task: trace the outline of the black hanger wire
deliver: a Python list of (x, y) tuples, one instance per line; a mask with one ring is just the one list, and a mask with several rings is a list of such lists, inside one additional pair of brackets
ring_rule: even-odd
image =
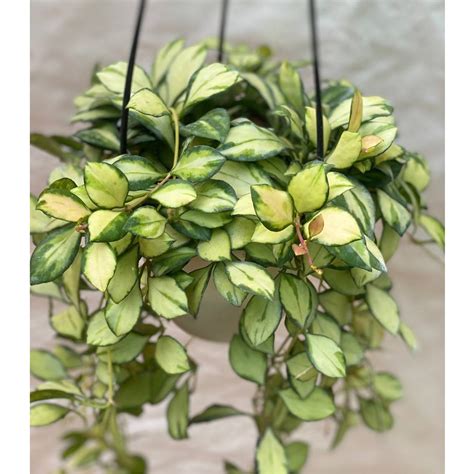
[(145, 8), (146, 0), (140, 0), (136, 23), (134, 33), (132, 44), (130, 52), (124, 89), (122, 106), (120, 136), (120, 154), (127, 154), (127, 140), (128, 118), (128, 112), (127, 105), (130, 99), (131, 91), (131, 86), (133, 77), (133, 73), (141, 26)]
[[(316, 0), (308, 0), (310, 17), (311, 44), (316, 108), (316, 138), (317, 136), (316, 150), (318, 158), (322, 160), (324, 152), (323, 147), (323, 126), (322, 105), (320, 81), (318, 55)], [(130, 99), (132, 78), (141, 26), (145, 8), (146, 0), (140, 0), (138, 12), (130, 54), (128, 65), (123, 97), (121, 121), (120, 140), (120, 150), (121, 154), (127, 154), (127, 148), (128, 109), (126, 107)], [(221, 15), (220, 19), (219, 32), (218, 54), (217, 58), (218, 62), (222, 62), (224, 54), (224, 46), (229, 0), (222, 0)]]

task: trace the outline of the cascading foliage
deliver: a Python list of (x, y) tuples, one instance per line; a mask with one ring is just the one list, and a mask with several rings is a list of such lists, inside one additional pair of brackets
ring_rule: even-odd
[[(443, 224), (428, 214), (421, 194), (430, 181), (426, 160), (395, 143), (397, 133), (391, 104), (379, 96), (364, 96), (348, 81), (330, 81), (323, 90), (324, 122), (324, 161), (316, 159), (316, 115), (313, 97), (305, 92), (296, 63), (274, 61), (268, 48), (227, 47), (228, 64), (206, 64), (210, 41), (187, 47), (178, 39), (160, 50), (149, 74), (135, 66), (129, 107), (128, 154), (119, 155), (120, 114), (127, 63), (119, 62), (95, 71), (89, 89), (75, 100), (74, 122), (87, 122), (87, 127), (68, 137), (32, 134), (32, 144), (57, 157), (63, 164), (52, 172), (48, 185), (37, 198), (31, 196), (31, 231), (35, 248), (31, 260), (32, 292), (50, 299), (49, 321), (60, 342), (52, 351), (31, 350), (31, 371), (40, 382), (31, 395), (31, 426), (49, 425), (66, 416), (79, 418), (78, 428), (65, 434), (64, 474), (93, 464), (113, 473), (146, 473), (146, 460), (129, 452), (119, 421), (124, 415), (139, 416), (146, 404), (167, 403), (168, 434), (175, 439), (188, 438), (191, 425), (231, 416), (252, 417), (257, 431), (254, 465), (240, 468), (226, 461), (226, 473), (300, 473), (307, 457), (308, 445), (292, 438), (301, 423), (331, 418), (337, 426), (334, 445), (360, 420), (372, 430), (384, 432), (394, 424), (390, 407), (403, 393), (397, 377), (372, 367), (369, 352), (380, 349), (385, 333), (401, 338), (413, 350), (416, 346), (415, 335), (400, 318), (386, 264), (405, 233), (417, 244), (433, 242), (444, 247)], [(190, 401), (199, 367), (182, 343), (167, 333), (171, 320), (190, 314), (199, 319), (200, 302), (211, 279), (223, 299), (242, 309), (239, 331), (229, 343), (229, 362), (235, 373), (256, 386), (251, 413), (218, 403), (195, 415)], [(420, 240), (414, 234), (421, 228), (429, 240)]]

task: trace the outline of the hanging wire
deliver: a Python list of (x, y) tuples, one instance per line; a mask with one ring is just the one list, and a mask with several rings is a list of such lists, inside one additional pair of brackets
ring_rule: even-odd
[(131, 91), (131, 87), (135, 62), (137, 48), (142, 21), (145, 8), (146, 0), (140, 0), (140, 1), (132, 44), (130, 52), (125, 82), (123, 97), (121, 118), (120, 141), (120, 154), (127, 154), (127, 140), (128, 118), (128, 112), (127, 105), (130, 99)]
[(227, 16), (229, 0), (222, 0), (221, 16), (220, 21), (219, 37), (218, 52), (217, 61), (221, 63), (223, 60), (225, 31), (226, 27), (227, 20)]
[(313, 65), (313, 70), (315, 91), (316, 111), (316, 130), (317, 144), (316, 149), (318, 158), (323, 159), (324, 150), (323, 141), (323, 121), (322, 108), (321, 91), (318, 58), (318, 50), (316, 14), (316, 4), (315, 0), (308, 0), (309, 5), (310, 17), (311, 41)]

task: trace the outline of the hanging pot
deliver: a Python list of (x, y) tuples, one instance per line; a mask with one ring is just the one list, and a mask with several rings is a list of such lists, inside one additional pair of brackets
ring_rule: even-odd
[[(195, 317), (188, 315), (176, 318), (174, 321), (182, 330), (193, 336), (203, 339), (216, 342), (229, 342), (234, 334), (238, 333), (239, 320), (243, 307), (237, 307), (232, 305), (219, 294), (211, 277), (202, 299), (198, 315)], [(202, 267), (209, 263), (199, 258), (194, 258), (186, 267), (186, 271), (192, 271)]]

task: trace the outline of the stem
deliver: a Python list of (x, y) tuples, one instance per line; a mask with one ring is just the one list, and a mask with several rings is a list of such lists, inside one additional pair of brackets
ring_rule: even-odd
[(143, 196), (132, 201), (127, 205), (119, 210), (129, 211), (135, 208), (144, 202), (155, 192), (169, 180), (172, 176), (172, 171), (175, 167), (178, 161), (179, 153), (180, 142), (179, 133), (179, 119), (176, 110), (173, 108), (171, 108), (171, 112), (174, 124), (175, 141), (174, 146), (173, 164), (172, 168), (165, 177)]
[(110, 348), (107, 352), (108, 358), (107, 362), (108, 364), (108, 402), (110, 406), (114, 406), (114, 401), (113, 397), (114, 393), (113, 388), (113, 373), (112, 358), (111, 351)]
[(310, 268), (315, 273), (319, 276), (323, 275), (322, 274), (322, 270), (315, 266), (309, 251), (306, 240), (304, 238), (301, 231), (301, 224), (299, 214), (295, 219), (295, 223), (294, 221), (296, 231), (300, 244), (304, 251)]

